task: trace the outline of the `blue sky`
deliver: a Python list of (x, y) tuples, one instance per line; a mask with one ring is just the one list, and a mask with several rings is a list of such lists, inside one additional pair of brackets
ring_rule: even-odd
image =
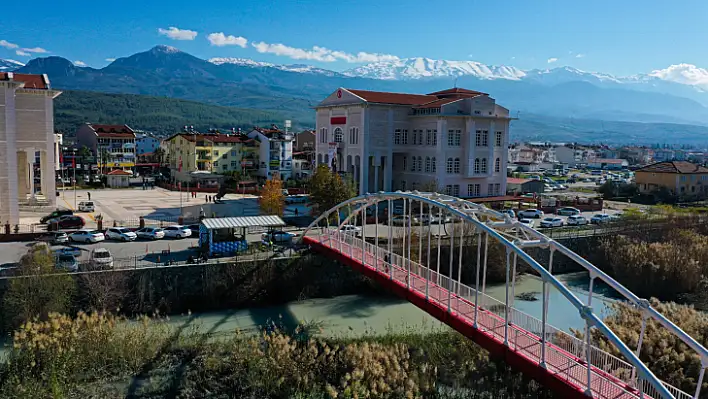
[[(204, 3), (165, 1), (55, 1), (41, 0), (28, 6), (20, 2), (4, 2), (0, 27), (0, 56), (26, 62), (31, 56), (58, 55), (96, 67), (102, 67), (111, 59), (146, 50), (157, 44), (172, 45), (201, 58), (220, 57), (239, 57), (278, 63), (305, 63), (335, 70), (351, 69), (364, 60), (422, 56), (437, 59), (478, 61), (486, 64), (511, 65), (525, 69), (570, 65), (579, 69), (623, 75), (642, 73), (682, 62), (708, 68), (708, 54), (703, 47), (708, 41), (708, 1), (683, 0), (675, 5), (665, 1), (580, 1), (511, 0), (502, 2), (467, 0), (440, 2), (417, 0), (297, 1), (270, 1), (212, 0)], [(170, 26), (180, 29), (168, 35)], [(313, 51), (314, 46), (328, 50)]]

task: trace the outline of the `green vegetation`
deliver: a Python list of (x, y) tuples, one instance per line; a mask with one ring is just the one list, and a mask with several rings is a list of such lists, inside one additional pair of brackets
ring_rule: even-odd
[(289, 333), (279, 328), (253, 336), (236, 332), (213, 340), (194, 329), (179, 331), (158, 320), (142, 317), (134, 323), (107, 313), (82, 314), (73, 319), (59, 314), (51, 314), (47, 321), (30, 321), (15, 332), (8, 362), (0, 366), (0, 396), (9, 398), (90, 397), (113, 398), (129, 396), (135, 398), (174, 397), (184, 398), (225, 397), (254, 398), (409, 398), (426, 397), (465, 398), (550, 398), (551, 394), (517, 373), (511, 372), (503, 363), (490, 360), (484, 351), (466, 338), (454, 332), (444, 331), (425, 335), (415, 332), (377, 336), (370, 335), (355, 339), (327, 339), (317, 337), (317, 325), (300, 327)]
[(309, 181), (309, 186), (310, 198), (314, 215), (319, 215), (327, 211), (337, 205), (355, 196), (356, 192), (354, 185), (352, 181), (343, 179), (339, 174), (333, 173), (327, 165), (320, 164), (315, 171)]
[(61, 132), (73, 134), (80, 125), (87, 122), (125, 124), (134, 128), (162, 134), (172, 134), (182, 129), (186, 125), (192, 125), (201, 132), (211, 128), (229, 130), (233, 127), (247, 129), (257, 125), (281, 124), (286, 117), (277, 112), (242, 108), (237, 108), (177, 99), (129, 94), (112, 94), (84, 91), (64, 91), (55, 101), (55, 128)]

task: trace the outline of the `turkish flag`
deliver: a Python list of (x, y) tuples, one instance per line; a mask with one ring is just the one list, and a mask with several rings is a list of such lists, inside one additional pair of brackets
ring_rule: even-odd
[(72, 157), (72, 168), (76, 168), (76, 161), (75, 157)]
[(179, 160), (178, 171), (181, 172), (182, 170), (182, 157), (180, 156)]

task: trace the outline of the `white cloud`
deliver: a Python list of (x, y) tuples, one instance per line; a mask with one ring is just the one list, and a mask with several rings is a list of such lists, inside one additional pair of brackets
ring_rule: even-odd
[(576, 55), (575, 58), (583, 58), (587, 55), (580, 53)]
[(554, 58), (549, 58), (547, 61), (548, 64), (554, 63), (558, 61), (558, 58), (556, 58), (552, 57)]
[(12, 43), (5, 40), (0, 40), (0, 47), (4, 47), (8, 49), (15, 49), (19, 47), (17, 44)]
[(516, 58), (517, 57), (513, 56), (512, 55), (511, 60), (515, 60)]
[(341, 51), (332, 50), (318, 46), (313, 46), (312, 49), (304, 49), (292, 47), (282, 44), (271, 44), (263, 42), (258, 42), (251, 45), (260, 53), (268, 53), (300, 60), (300, 59), (324, 62), (334, 62), (340, 60), (352, 63), (366, 63), (398, 60), (400, 58), (394, 55), (374, 53), (360, 52), (354, 54)]
[(166, 36), (171, 39), (176, 40), (194, 40), (198, 34), (196, 31), (189, 30), (185, 29), (180, 29), (176, 27), (169, 27), (168, 29), (158, 28), (158, 33), (161, 35)]
[(231, 35), (225, 35), (222, 31), (217, 33), (212, 33), (207, 36), (208, 40), (212, 46), (225, 46), (232, 45), (239, 46), (245, 48), (248, 42), (246, 38), (240, 36), (238, 37)]
[(40, 47), (35, 47), (33, 48), (25, 48), (21, 49), (25, 52), (32, 53), (47, 53), (49, 52), (45, 49)]
[(16, 50), (16, 54), (20, 56), (31, 56), (31, 54), (21, 50)]
[(115, 58), (106, 58), (105, 61), (110, 62), (112, 62), (116, 60)]
[(680, 64), (672, 65), (664, 69), (652, 71), (649, 75), (664, 80), (687, 85), (698, 86), (704, 90), (708, 90), (708, 70), (695, 65), (682, 63)]
[(79, 60), (75, 60), (74, 63), (74, 65), (81, 67), (84, 67), (88, 65), (84, 62)]

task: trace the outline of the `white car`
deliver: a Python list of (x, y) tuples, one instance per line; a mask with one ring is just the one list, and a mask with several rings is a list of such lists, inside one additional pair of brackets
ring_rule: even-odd
[(270, 232), (262, 233), (261, 237), (261, 241), (266, 244), (269, 244), (270, 242), (277, 243), (284, 243), (291, 242), (296, 235), (292, 233), (288, 232), (280, 231), (272, 231)]
[(78, 204), (78, 211), (83, 212), (94, 212), (95, 210), (95, 206), (93, 201), (83, 201)]
[(90, 229), (82, 229), (69, 234), (69, 241), (74, 242), (95, 243), (106, 240), (104, 234), (98, 230)]
[(340, 229), (341, 232), (345, 234), (350, 234), (356, 236), (360, 236), (362, 231), (363, 230), (359, 227), (354, 225), (343, 225)]
[(107, 239), (125, 241), (133, 241), (137, 238), (137, 234), (129, 229), (124, 227), (113, 227), (107, 229), (105, 235)]
[(549, 228), (554, 227), (562, 227), (564, 224), (563, 219), (558, 217), (547, 217), (541, 221), (540, 226), (541, 227)]
[(596, 214), (591, 218), (590, 223), (595, 224), (600, 224), (610, 222), (612, 219), (610, 215), (608, 214)]
[(91, 256), (91, 262), (94, 267), (102, 269), (113, 268), (114, 265), (112, 256), (109, 250), (105, 248), (97, 248), (92, 251)]
[(175, 238), (185, 238), (191, 236), (191, 231), (188, 227), (180, 225), (167, 226), (169, 227), (164, 228), (164, 237)]
[(517, 212), (517, 216), (519, 218), (536, 218), (536, 219), (540, 218), (544, 216), (544, 212), (540, 210), (536, 209), (528, 209)]
[(584, 216), (580, 215), (572, 215), (567, 218), (567, 223), (570, 227), (571, 225), (575, 226), (579, 226), (586, 225), (590, 222)]
[(135, 232), (137, 236), (142, 239), (149, 239), (154, 240), (161, 239), (165, 237), (165, 233), (163, 229), (159, 228), (147, 227), (143, 227), (145, 228), (140, 229)]
[(519, 219), (519, 223), (520, 223), (528, 227), (533, 228), (534, 226), (534, 221), (530, 219), (524, 218), (523, 219)]

